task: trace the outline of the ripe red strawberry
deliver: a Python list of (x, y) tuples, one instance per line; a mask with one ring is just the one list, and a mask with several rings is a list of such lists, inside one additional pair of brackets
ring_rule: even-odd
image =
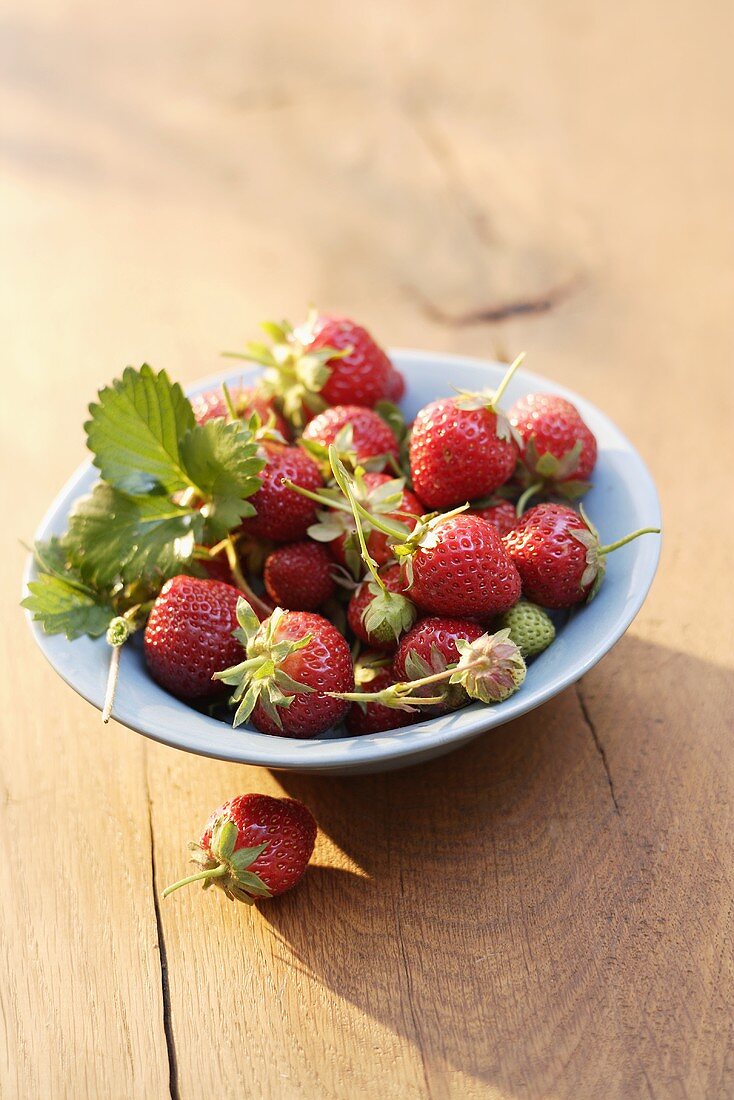
[(310, 524), (314, 523), (316, 518), (316, 504), (281, 483), (285, 478), (308, 490), (316, 491), (323, 486), (323, 480), (316, 464), (302, 449), (273, 443), (265, 443), (262, 449), (267, 462), (260, 474), (262, 485), (250, 499), (250, 503), (256, 508), (256, 515), (244, 521), (241, 530), (249, 535), (278, 542), (291, 542), (303, 539)]
[(230, 800), (212, 814), (197, 844), (190, 845), (193, 861), (199, 865), (199, 871), (168, 887), (163, 892), (164, 898), (180, 887), (195, 881), (201, 881), (205, 887), (216, 885), (230, 898), (252, 903), (257, 899), (276, 896), (294, 887), (303, 875), (313, 852), (317, 830), (316, 822), (308, 809), (301, 802), (287, 798), (276, 798), (259, 794), (246, 794)]
[[(263, 424), (267, 424), (272, 421), (273, 426), (286, 440), (290, 440), (290, 427), (286, 419), (280, 414), (275, 406), (273, 398), (253, 387), (234, 386), (229, 388), (230, 396), (238, 417), (246, 421), (256, 412)], [(229, 411), (222, 387), (218, 387), (194, 396), (190, 401), (198, 424), (217, 418), (227, 418)]]
[(329, 445), (333, 443), (343, 461), (349, 460), (352, 466), (360, 465), (375, 470), (383, 470), (391, 455), (397, 461), (399, 451), (397, 440), (387, 423), (371, 409), (355, 405), (341, 405), (327, 409), (309, 422), (303, 431), (302, 440), (313, 447), (316, 457), (327, 458)]
[(387, 390), (385, 394), (385, 398), (392, 403), (397, 404), (401, 401), (405, 393), (405, 380), (402, 372), (393, 367), (392, 371), (389, 377)]
[(348, 319), (320, 314), (296, 331), (308, 354), (319, 349), (333, 348), (348, 353), (340, 357), (328, 359), (326, 363), (329, 375), (319, 392), (322, 399), (329, 405), (351, 404), (372, 407), (380, 400), (386, 398), (391, 384), (395, 385), (392, 373), (394, 369), (389, 359), (365, 328)]
[(516, 402), (509, 411), (510, 422), (520, 437), (521, 475), (526, 488), (534, 487), (534, 491), (556, 492), (572, 498), (580, 496), (589, 488), (589, 479), (595, 466), (597, 455), (597, 441), (572, 402), (554, 394), (530, 394)]
[(418, 525), (406, 543), (395, 548), (400, 561), (404, 561), (408, 580), (412, 571), (412, 585), (407, 588), (407, 595), (420, 607), (433, 614), (483, 619), (505, 611), (517, 601), (521, 592), (520, 577), (508, 554), (496, 529), (479, 516), (466, 513), (442, 515)]
[(224, 694), (222, 685), (212, 680), (212, 675), (240, 658), (241, 648), (233, 633), (237, 625), (236, 606), (241, 593), (230, 584), (180, 575), (169, 580), (163, 587), (151, 610), (144, 633), (144, 651), (147, 667), (154, 679), (164, 688), (181, 699), (200, 699)]
[(346, 640), (328, 620), (317, 614), (277, 610), (261, 625), (246, 600), (239, 600), (237, 616), (240, 627), (235, 634), (246, 651), (238, 653), (241, 663), (218, 673), (216, 678), (236, 688), (231, 701), (239, 704), (234, 720), (235, 727), (251, 717), (253, 724), (264, 733), (302, 738), (316, 737), (336, 724), (345, 716), (348, 703), (332, 697), (326, 692), (350, 692), (354, 687), (354, 674), (350, 650)]
[(645, 528), (606, 546), (601, 546), (597, 532), (586, 516), (565, 505), (539, 504), (523, 515), (515, 528), (504, 539), (505, 545), (522, 579), (523, 594), (533, 602), (547, 608), (566, 608), (593, 598), (603, 579), (606, 567), (605, 556), (643, 533), (659, 533), (658, 529)]
[(420, 499), (430, 508), (443, 510), (491, 494), (508, 480), (514, 472), (518, 456), (518, 447), (508, 420), (499, 410), (498, 403), (521, 359), (512, 364), (499, 388), (494, 393), (466, 394), (435, 401), (420, 410), (413, 425), (410, 446), (410, 464), (413, 486)]
[(270, 395), (276, 398), (285, 415), (300, 426), (330, 405), (350, 404), (371, 407), (398, 388), (391, 362), (365, 329), (348, 319), (319, 315), (314, 311), (304, 324), (295, 329), (285, 321), (281, 324), (267, 323), (262, 326), (273, 341), (272, 347), (257, 343), (249, 344), (241, 357), (261, 364), (266, 368), (261, 387)]
[[(377, 521), (384, 520), (403, 525), (406, 538), (413, 529), (418, 519), (423, 513), (423, 506), (415, 495), (405, 488), (402, 479), (392, 479), (386, 474), (369, 472), (355, 478), (355, 498)], [(356, 528), (351, 511), (337, 508), (333, 510), (319, 512), (318, 523), (309, 528), (309, 534), (319, 541), (328, 542), (335, 559), (341, 564), (351, 566), (352, 553), (358, 555)], [(363, 526), (369, 552), (378, 565), (383, 565), (393, 557), (392, 542), (396, 541), (397, 536), (392, 538), (363, 519)], [(343, 504), (343, 497), (337, 492), (337, 499)]]
[[(394, 682), (413, 680), (442, 671), (459, 660), (459, 651), (456, 644), (459, 638), (472, 643), (483, 635), (483, 629), (475, 623), (455, 618), (428, 617), (421, 620), (402, 638), (393, 663), (392, 671)], [(444, 702), (430, 708), (430, 714), (443, 713), (465, 705), (469, 697), (461, 685), (443, 684), (438, 690), (434, 685), (418, 689), (418, 694), (428, 698), (439, 693), (444, 696)]]
[(236, 584), (226, 554), (219, 553), (213, 557), (202, 558), (199, 564), (204, 571), (208, 579), (215, 580), (236, 587)]
[(332, 574), (333, 561), (325, 547), (311, 540), (283, 545), (271, 553), (265, 561), (264, 572), (264, 581), (267, 592), (276, 605), (292, 610), (315, 611), (335, 595), (336, 587)]
[(516, 506), (508, 500), (499, 500), (494, 503), (472, 508), (471, 513), (480, 516), (493, 526), (502, 537), (513, 529), (517, 522)]
[[(421, 719), (421, 714), (418, 710), (410, 711), (387, 707), (379, 703), (362, 703), (352, 702), (345, 723), (348, 732), (352, 735), (366, 735), (407, 726)], [(366, 677), (360, 675), (360, 670), (357, 671), (357, 686), (368, 692), (376, 692), (388, 687), (395, 682), (394, 678), (389, 667), (370, 669), (368, 664), (365, 670), (370, 674)]]
[[(401, 627), (408, 629), (415, 617), (415, 611), (408, 607), (408, 616), (395, 624), (397, 630), (383, 620), (372, 630), (368, 629), (370, 608), (379, 597), (380, 589), (369, 574), (355, 590), (350, 600), (347, 615), (349, 626), (358, 639), (376, 649), (388, 651), (394, 649), (398, 643), (397, 635)], [(380, 572), (381, 579), (390, 593), (405, 594), (406, 586), (400, 565), (395, 564), (384, 568)]]

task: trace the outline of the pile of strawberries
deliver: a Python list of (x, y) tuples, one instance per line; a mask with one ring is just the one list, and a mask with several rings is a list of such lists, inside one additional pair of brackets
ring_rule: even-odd
[[(263, 325), (271, 343), (250, 344), (242, 356), (264, 368), (255, 387), (220, 387), (189, 400), (164, 372), (129, 368), (92, 403), (85, 430), (100, 480), (72, 508), (67, 532), (35, 547), (38, 572), (23, 603), (47, 633), (106, 638), (112, 650), (104, 720), (112, 711), (121, 648), (139, 631), (149, 673), (166, 691), (238, 726), (247, 720), (266, 735), (315, 738), (343, 722), (351, 735), (372, 734), (445, 713), (475, 700), (492, 706), (521, 688), (528, 663), (554, 642), (554, 613), (588, 602), (602, 583), (607, 555), (650, 527), (604, 546), (578, 500), (589, 487), (597, 456), (597, 441), (573, 404), (554, 394), (529, 394), (503, 412), (501, 399), (521, 359), (511, 365), (497, 391), (444, 396), (423, 407), (407, 426), (397, 404), (406, 390), (403, 378), (365, 329), (350, 320), (314, 314), (297, 330), (285, 323)], [(317, 827), (308, 809), (294, 800), (250, 794), (229, 801), (213, 814), (193, 851), (198, 870), (163, 892), (196, 881), (220, 887), (228, 897), (249, 903), (281, 893), (298, 882), (312, 854)]]
[(556, 637), (552, 613), (591, 600), (603, 578), (607, 553), (643, 531), (604, 547), (586, 514), (570, 505), (588, 489), (597, 456), (596, 440), (573, 404), (556, 395), (530, 394), (504, 412), (500, 402), (521, 359), (517, 359), (495, 392), (457, 392), (427, 404), (407, 426), (397, 404), (405, 390), (403, 377), (365, 329), (350, 320), (314, 314), (298, 329), (284, 323), (263, 326), (271, 342), (250, 344), (241, 357), (263, 366), (256, 386), (220, 387), (188, 401), (179, 386), (147, 366), (127, 370), (91, 404), (86, 439), (101, 477), (90, 495), (76, 502), (65, 534), (35, 548), (40, 573), (24, 603), (49, 632), (106, 637), (113, 650), (105, 720), (111, 711), (121, 646), (139, 630), (150, 675), (171, 694), (238, 724), (249, 721), (263, 733), (312, 739), (343, 722), (351, 734), (375, 733), (445, 713), (476, 699), (489, 705), (503, 701), (523, 684), (527, 663)]
[[(474, 697), (490, 704), (507, 698), (525, 679), (525, 663), (553, 642), (556, 628), (546, 610), (571, 608), (591, 598), (602, 580), (606, 552), (588, 519), (558, 498), (577, 499), (588, 487), (597, 457), (596, 439), (572, 403), (556, 395), (531, 394), (503, 413), (499, 402), (518, 362), (495, 393), (460, 393), (438, 399), (421, 409), (410, 429), (403, 425), (394, 403), (404, 392), (403, 378), (364, 328), (348, 320), (318, 316), (303, 330), (268, 325), (273, 346), (253, 345), (246, 354), (264, 365), (263, 381), (254, 388), (206, 392), (192, 402), (198, 422), (234, 415), (248, 421), (255, 413), (262, 425), (260, 486), (250, 500), (256, 512), (234, 534), (235, 555), (219, 552), (205, 565), (210, 580), (181, 574), (168, 581), (151, 610), (144, 633), (145, 658), (153, 678), (182, 699), (210, 702), (216, 694), (232, 698), (235, 725), (248, 720), (264, 733), (304, 738), (317, 736), (344, 720), (351, 734), (375, 733), (461, 707)], [(553, 499), (523, 510), (531, 497)]]

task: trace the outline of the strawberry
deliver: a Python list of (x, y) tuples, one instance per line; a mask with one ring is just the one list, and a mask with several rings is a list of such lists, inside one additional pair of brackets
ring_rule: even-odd
[(318, 468), (311, 458), (300, 448), (280, 445), (276, 443), (264, 443), (261, 448), (267, 463), (260, 474), (262, 484), (251, 499), (257, 515), (244, 521), (241, 528), (243, 533), (259, 538), (266, 538), (278, 543), (296, 541), (304, 538), (308, 528), (316, 519), (316, 508), (313, 502), (282, 483), (284, 479), (313, 492), (323, 487), (323, 480)]
[(404, 565), (408, 584), (407, 593), (419, 607), (432, 614), (483, 619), (505, 611), (517, 601), (521, 592), (520, 577), (508, 554), (496, 529), (479, 516), (461, 512), (442, 515), (420, 521), (406, 541), (394, 547), (395, 554)]
[(235, 688), (231, 701), (238, 704), (233, 725), (238, 726), (251, 716), (254, 725), (264, 733), (302, 738), (316, 737), (339, 722), (347, 711), (347, 703), (327, 693), (351, 691), (355, 682), (350, 650), (345, 639), (328, 620), (316, 614), (278, 609), (262, 625), (246, 600), (242, 599), (237, 604), (238, 629), (234, 634), (245, 649), (245, 660), (216, 674), (215, 678)]
[(265, 561), (264, 580), (266, 591), (276, 604), (290, 610), (315, 611), (335, 595), (336, 587), (332, 574), (333, 562), (325, 547), (311, 540), (281, 546), (271, 553)]
[(559, 494), (574, 499), (586, 493), (597, 456), (597, 441), (573, 404), (564, 398), (554, 394), (529, 394), (513, 404), (508, 414), (511, 424), (520, 438), (520, 475), (527, 492), (522, 497), (523, 504), (536, 492)]
[[(457, 663), (460, 655), (457, 643), (460, 639), (469, 642), (474, 642), (484, 634), (483, 629), (474, 622), (452, 618), (428, 617), (420, 620), (403, 636), (394, 659), (392, 670), (394, 681), (410, 681), (441, 672)], [(461, 685), (444, 684), (441, 688), (443, 702), (430, 709), (432, 714), (443, 713), (465, 705), (469, 699), (465, 690)], [(419, 688), (418, 695), (431, 696), (435, 694), (434, 687)]]
[[(391, 544), (409, 536), (423, 511), (421, 503), (415, 495), (405, 488), (403, 479), (392, 479), (387, 475), (373, 472), (365, 473), (358, 468), (351, 482), (355, 499), (367, 514), (361, 520), (369, 552), (378, 565), (386, 564), (393, 556)], [(316, 495), (317, 500), (328, 510), (319, 511), (317, 523), (308, 528), (308, 534), (317, 541), (328, 542), (335, 560), (359, 575), (360, 568), (356, 526), (352, 510), (340, 488), (333, 488)]]
[(168, 887), (163, 892), (164, 898), (182, 886), (200, 880), (205, 888), (215, 884), (230, 898), (251, 904), (257, 899), (277, 896), (294, 887), (303, 875), (313, 852), (317, 830), (316, 822), (308, 809), (297, 800), (256, 794), (247, 794), (231, 799), (212, 814), (198, 842), (189, 846), (192, 851), (192, 860), (201, 867), (199, 871)]
[(387, 390), (386, 388), (385, 399), (395, 404), (399, 403), (405, 395), (405, 380), (402, 372), (393, 367), (388, 379)]
[(474, 505), (471, 509), (471, 514), (479, 515), (496, 529), (499, 534), (503, 536), (513, 529), (518, 520), (515, 506), (510, 500), (494, 500), (494, 501), (480, 506)]
[(342, 355), (327, 360), (328, 377), (320, 390), (320, 396), (329, 406), (347, 403), (371, 407), (388, 395), (390, 384), (396, 385), (392, 376), (394, 369), (388, 357), (363, 327), (348, 319), (323, 315), (311, 319), (297, 331), (309, 355), (321, 349), (336, 349)]
[[(241, 419), (248, 421), (253, 414), (257, 414), (263, 424), (270, 424), (287, 440), (291, 439), (289, 423), (277, 410), (273, 398), (253, 387), (230, 387), (229, 392), (236, 415)], [(194, 396), (191, 401), (196, 421), (201, 424), (216, 418), (229, 418), (229, 409), (224, 392), (221, 386)]]
[(201, 699), (223, 694), (222, 686), (212, 681), (213, 674), (237, 660), (241, 654), (241, 647), (232, 634), (237, 625), (236, 606), (241, 593), (230, 584), (181, 575), (173, 578), (164, 585), (151, 610), (144, 633), (144, 655), (149, 672), (160, 685), (179, 698), (188, 700)]
[(207, 553), (209, 548), (199, 547), (196, 548), (203, 554), (202, 559), (196, 559), (206, 575), (208, 579), (219, 581), (232, 586), (236, 585), (226, 554), (222, 553), (218, 553), (212, 556)]
[(249, 344), (243, 354), (233, 356), (257, 362), (266, 368), (262, 384), (266, 393), (278, 399), (286, 416), (299, 426), (330, 405), (350, 404), (371, 407), (399, 388), (390, 360), (365, 329), (352, 321), (313, 312), (304, 324), (295, 329), (288, 323), (266, 323), (262, 327), (273, 342), (272, 347), (258, 343)]
[(598, 533), (583, 512), (578, 513), (568, 506), (556, 504), (538, 504), (523, 515), (515, 528), (504, 539), (505, 546), (522, 579), (523, 594), (531, 601), (547, 608), (567, 608), (593, 598), (602, 582), (606, 566), (606, 555), (642, 534), (659, 532), (658, 528), (644, 528), (606, 546), (601, 546)]
[[(416, 711), (399, 710), (376, 703), (366, 703), (352, 702), (344, 724), (351, 735), (367, 735), (410, 725), (420, 719), (421, 715)], [(379, 692), (392, 685), (395, 681), (390, 668), (370, 664), (369, 655), (365, 655), (365, 661), (356, 671), (355, 677), (358, 690), (362, 688), (369, 692)]]
[[(381, 589), (369, 575), (355, 590), (350, 600), (347, 615), (349, 626), (358, 639), (376, 649), (385, 650), (394, 649), (402, 632), (410, 628), (415, 620), (416, 610), (412, 602), (405, 598), (400, 602), (393, 601), (393, 608), (385, 608), (381, 595)], [(400, 565), (395, 564), (381, 569), (380, 576), (389, 593), (405, 595), (405, 584)]]
[(540, 607), (526, 600), (521, 600), (501, 616), (500, 625), (509, 630), (511, 639), (518, 647), (524, 658), (536, 656), (545, 650), (555, 639), (555, 627), (549, 615)]
[(437, 400), (420, 410), (413, 425), (409, 452), (412, 483), (416, 493), (430, 509), (446, 509), (491, 494), (508, 480), (514, 472), (518, 456), (518, 446), (508, 420), (499, 410), (499, 400), (522, 359), (521, 357), (512, 364), (499, 387), (494, 393), (460, 394), (456, 397)]
[(391, 458), (397, 463), (399, 450), (397, 440), (387, 423), (371, 409), (355, 405), (340, 405), (326, 410), (310, 421), (303, 431), (302, 440), (311, 454), (323, 461), (328, 459), (328, 446), (333, 443), (343, 461), (348, 461), (353, 467), (359, 465), (370, 470), (383, 470)]

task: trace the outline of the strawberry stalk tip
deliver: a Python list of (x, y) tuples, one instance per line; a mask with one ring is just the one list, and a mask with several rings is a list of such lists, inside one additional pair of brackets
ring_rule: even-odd
[(142, 626), (152, 606), (153, 600), (143, 604), (139, 604), (129, 609), (122, 616), (116, 616), (110, 621), (106, 634), (106, 640), (111, 648), (109, 671), (102, 711), (102, 720), (105, 725), (111, 718), (119, 675), (120, 661), (122, 648), (132, 634)]
[(599, 547), (598, 555), (606, 555), (620, 548), (641, 536), (647, 534), (661, 534), (661, 528), (646, 527), (637, 530), (611, 543)]
[(497, 389), (494, 393), (492, 400), (492, 405), (496, 408), (510, 383), (514, 375), (521, 365), (525, 358), (525, 352), (521, 352), (510, 365)]

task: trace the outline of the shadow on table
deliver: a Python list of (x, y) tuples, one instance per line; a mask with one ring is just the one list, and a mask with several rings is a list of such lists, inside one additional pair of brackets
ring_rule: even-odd
[[(674, 952), (665, 937), (665, 915), (685, 918), (689, 903), (680, 847), (701, 845), (697, 817), (710, 826), (710, 811), (690, 798), (726, 801), (724, 757), (719, 768), (711, 755), (723, 750), (730, 677), (721, 669), (668, 649), (627, 637), (582, 684), (511, 724), (495, 729), (456, 753), (409, 770), (355, 778), (277, 775), (286, 792), (310, 805), (322, 829), (365, 873), (313, 866), (297, 891), (262, 907), (262, 915), (289, 944), (304, 967), (334, 991), (417, 1044), (428, 1079), (454, 1068), (512, 1091), (521, 1066), (525, 1085), (546, 1083), (560, 1067), (575, 1058), (593, 1083), (600, 1043), (605, 1051), (647, 1027), (653, 1052), (684, 968), (696, 965), (696, 935), (692, 927)], [(696, 928), (706, 927), (706, 908), (716, 905), (716, 882), (701, 875), (696, 887)], [(634, 1058), (625, 1068), (624, 1086), (634, 1090), (642, 1070)], [(701, 781), (687, 787), (695, 754), (705, 759)]]

